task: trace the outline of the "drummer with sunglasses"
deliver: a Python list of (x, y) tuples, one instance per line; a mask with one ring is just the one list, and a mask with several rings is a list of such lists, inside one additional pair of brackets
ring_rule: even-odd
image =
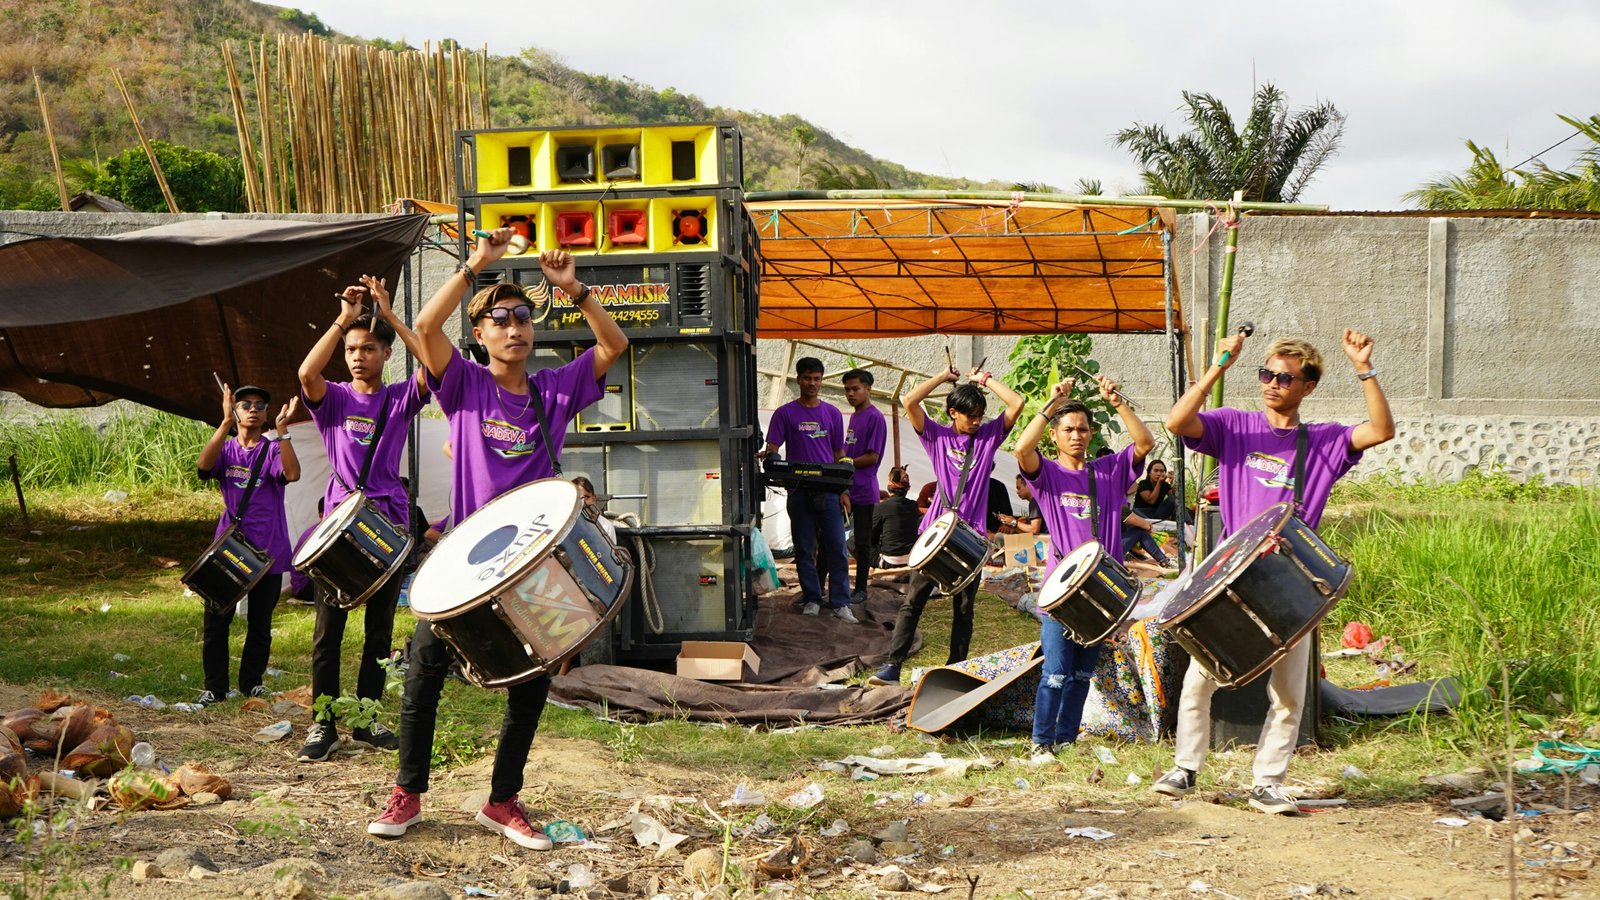
[[(1125, 449), (1090, 460), (1088, 450), (1094, 435), (1094, 417), (1086, 405), (1072, 398), (1073, 378), (1053, 385), (1051, 397), (1023, 430), (1015, 451), (1021, 478), (1031, 485), (1050, 538), (1050, 567), (1058, 565), (1071, 551), (1090, 541), (1098, 541), (1109, 555), (1120, 562), (1125, 554), (1120, 537), (1122, 500), (1155, 442), (1150, 430), (1119, 395), (1117, 382), (1102, 374), (1095, 377), (1102, 399), (1117, 412), (1132, 441)], [(1102, 645), (1085, 646), (1072, 641), (1061, 624), (1049, 615), (1040, 614), (1043, 661), (1035, 701), (1032, 754), (1054, 754), (1060, 745), (1075, 743)], [(1045, 459), (1036, 449), (1048, 425), (1058, 454), (1056, 460)]]
[[(1263, 408), (1260, 412), (1228, 408), (1200, 411), (1212, 388), (1240, 355), (1247, 335), (1241, 333), (1218, 342), (1219, 359), (1179, 400), (1167, 417), (1166, 428), (1183, 438), (1186, 447), (1217, 458), (1223, 538), (1275, 503), (1293, 502), (1301, 403), (1314, 392), (1324, 372), (1319, 351), (1303, 339), (1280, 339), (1268, 348), (1265, 364), (1257, 369)], [(1316, 528), (1334, 483), (1360, 460), (1364, 451), (1394, 438), (1396, 428), (1373, 361), (1374, 340), (1361, 332), (1345, 330), (1341, 345), (1359, 380), (1368, 420), (1353, 426), (1330, 423), (1308, 424), (1298, 518)], [(1271, 668), (1268, 683), (1269, 708), (1255, 756), (1249, 805), (1268, 814), (1295, 814), (1299, 806), (1281, 789), (1298, 735), (1312, 645), (1303, 639)], [(1153, 791), (1175, 798), (1192, 791), (1209, 743), (1211, 699), (1218, 686), (1197, 660), (1191, 661), (1182, 689), (1176, 739), (1175, 766), (1155, 783)]]
[[(520, 285), (504, 282), (477, 291), (466, 307), (473, 335), (487, 351), (487, 366), (471, 361), (454, 348), (444, 328), (481, 271), (504, 256), (516, 232), (502, 227), (480, 239), (468, 260), (461, 263), (417, 316), (415, 324), (428, 385), (448, 419), (453, 452), (451, 522), (462, 523), (496, 495), (554, 474), (552, 454), (559, 456), (567, 426), (579, 411), (602, 398), (607, 370), (627, 351), (628, 339), (590, 291), (577, 280), (574, 259), (564, 251), (546, 251), (538, 257), (546, 285), (533, 290), (534, 298)], [(367, 826), (370, 834), (397, 838), (421, 818), (421, 797), (427, 790), (438, 703), (451, 661), (449, 646), (421, 621), (414, 632), (401, 712), (398, 775), (383, 813)], [(530, 749), (551, 686), (548, 674), (507, 688), (507, 707), (496, 747), (489, 797), (475, 821), (525, 848), (548, 851), (553, 843), (530, 819), (518, 796)], [(529, 374), (526, 361), (533, 346), (533, 301), (551, 287), (560, 289), (583, 316), (598, 342), (566, 365)]]
[[(302, 398), (321, 436), (332, 471), (323, 500), (323, 511), (332, 513), (357, 487), (370, 451), (372, 463), (361, 489), (384, 517), (404, 531), (410, 524), (410, 496), (399, 475), (400, 458), (413, 419), (428, 402), (429, 392), (421, 369), (414, 378), (386, 385), (384, 374), (397, 335), (415, 355), (419, 350), (417, 337), (393, 311), (385, 281), (366, 274), (338, 295), (341, 312), (310, 351), (298, 370)], [(382, 697), (386, 676), (378, 661), (390, 657), (395, 609), (403, 579), (395, 575), (374, 591), (362, 606), (363, 642), (356, 683), (356, 697), (376, 701)], [(317, 600), (311, 660), (311, 691), (316, 700), (339, 697), (342, 644), (350, 611), (324, 596)], [(325, 705), (308, 729), (306, 740), (297, 757), (300, 762), (325, 761), (342, 746), (333, 714)], [(398, 737), (380, 722), (352, 730), (353, 741), (387, 751), (398, 748)], [(350, 383), (330, 382), (321, 375), (338, 349), (351, 376)], [(370, 302), (371, 311), (363, 313), (363, 305)]]

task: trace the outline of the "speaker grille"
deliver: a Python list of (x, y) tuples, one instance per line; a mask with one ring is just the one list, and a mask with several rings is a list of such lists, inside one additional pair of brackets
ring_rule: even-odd
[(634, 360), (635, 428), (645, 431), (716, 427), (719, 423), (717, 350), (714, 345), (669, 343), (637, 345)]
[(655, 557), (652, 579), (667, 633), (704, 632), (723, 631), (726, 626), (726, 597), (723, 580), (727, 577), (723, 560), (724, 541), (716, 539), (683, 541), (654, 539), (649, 542)]
[(613, 501), (608, 507), (617, 512), (636, 512), (645, 525), (720, 525), (723, 521), (720, 449), (717, 440), (700, 441), (673, 441), (657, 443), (618, 443), (608, 445), (606, 491), (614, 495), (646, 494), (643, 499)]
[(679, 312), (682, 319), (705, 318), (709, 316), (711, 300), (711, 284), (708, 264), (692, 264), (679, 267)]

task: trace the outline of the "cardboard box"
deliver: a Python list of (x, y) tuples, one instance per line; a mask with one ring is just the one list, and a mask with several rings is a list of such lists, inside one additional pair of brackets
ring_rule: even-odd
[(747, 644), (735, 642), (697, 641), (683, 641), (677, 661), (676, 674), (681, 677), (702, 680), (740, 681), (745, 679), (746, 671), (753, 675), (759, 672), (760, 656)]
[[(1050, 557), (1050, 537), (1044, 534), (1003, 534), (1004, 565), (1009, 566), (1022, 565), (1037, 567), (1046, 565)], [(1018, 553), (1026, 553), (1026, 561), (1018, 559)]]

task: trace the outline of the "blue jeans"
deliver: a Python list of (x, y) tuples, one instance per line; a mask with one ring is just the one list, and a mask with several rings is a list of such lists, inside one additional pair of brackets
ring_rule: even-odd
[[(835, 608), (848, 607), (851, 588), (842, 509), (839, 494), (792, 489), (789, 493), (786, 506), (790, 521), (795, 553), (795, 562), (803, 603), (823, 603), (823, 592), (819, 571), (820, 564), (828, 579), (828, 606)], [(821, 548), (818, 553), (819, 537)]]
[(1043, 662), (1040, 668), (1040, 680), (1036, 695), (1032, 738), (1034, 743), (1047, 746), (1075, 742), (1080, 728), (1084, 705), (1100, 653), (1101, 644), (1086, 648), (1070, 640), (1061, 625), (1052, 618), (1046, 617), (1041, 620), (1040, 636)]
[(1162, 565), (1168, 565), (1170, 561), (1160, 548), (1160, 544), (1155, 539), (1150, 531), (1132, 526), (1123, 525), (1121, 537), (1124, 558), (1134, 546), (1142, 546), (1154, 561)]

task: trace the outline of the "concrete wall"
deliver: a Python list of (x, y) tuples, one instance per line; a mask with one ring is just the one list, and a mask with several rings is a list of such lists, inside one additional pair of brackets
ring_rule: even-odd
[[(1415, 478), (1450, 479), (1478, 466), (1500, 465), (1514, 474), (1574, 482), (1593, 481), (1600, 449), (1600, 221), (1406, 217), (1264, 216), (1247, 218), (1241, 229), (1229, 322), (1253, 320), (1258, 328), (1225, 391), (1228, 404), (1256, 408), (1259, 394), (1251, 372), (1272, 340), (1290, 336), (1308, 338), (1324, 352), (1326, 374), (1306, 409), (1308, 419), (1354, 421), (1365, 417), (1360, 389), (1339, 347), (1343, 328), (1356, 328), (1376, 338), (1375, 358), (1400, 429), (1396, 440), (1369, 453), (1357, 475), (1392, 469)], [(1195, 336), (1189, 359), (1202, 366), (1210, 357), (1200, 335), (1209, 334), (1224, 256), (1222, 233), (1210, 234), (1211, 217), (1191, 214), (1179, 218), (1173, 255), (1184, 320)], [(1160, 420), (1174, 399), (1166, 336), (1096, 336), (1094, 356), (1124, 384), (1147, 419)], [(836, 343), (842, 351), (889, 360), (927, 373), (943, 366), (944, 337)], [(1014, 339), (981, 337), (951, 339), (959, 365), (988, 356), (988, 368), (1003, 374)], [(779, 371), (788, 352), (784, 342), (761, 342), (762, 369)], [(844, 358), (823, 356), (831, 369)]]

